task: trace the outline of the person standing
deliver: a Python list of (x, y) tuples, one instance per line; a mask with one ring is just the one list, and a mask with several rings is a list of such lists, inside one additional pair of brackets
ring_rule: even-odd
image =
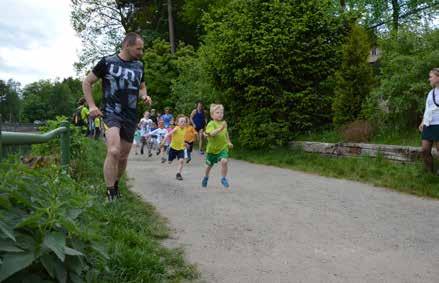
[(164, 122), (164, 124), (165, 128), (169, 128), (172, 123), (174, 118), (173, 115), (170, 110), (170, 107), (166, 107), (164, 110), (164, 114), (162, 116), (161, 114), (160, 120), (161, 118)]
[[(140, 60), (143, 54), (144, 42), (140, 35), (130, 32), (123, 39), (121, 51), (117, 54), (103, 57), (86, 77), (82, 84), (84, 96), (89, 106), (89, 112), (92, 117), (103, 116), (103, 122), (108, 128), (105, 133), (107, 142), (107, 153), (103, 168), (105, 181), (107, 188), (107, 196), (110, 202), (120, 196), (119, 192), (118, 183), (126, 168), (128, 155), (132, 146), (134, 134), (137, 126), (137, 101), (139, 97), (147, 104), (151, 104), (151, 98), (148, 96), (144, 78), (144, 69), (143, 64)], [(104, 103), (102, 111), (97, 107), (92, 96), (92, 85), (100, 79), (102, 79), (103, 89)]]
[(196, 104), (196, 109), (193, 110), (190, 116), (190, 122), (194, 125), (195, 129), (198, 134), (199, 148), (200, 154), (204, 154), (203, 147), (204, 128), (205, 128), (207, 121), (203, 104), (200, 100)]
[(426, 105), (422, 121), (418, 130), (422, 132), (422, 154), (424, 161), (425, 168), (432, 173), (434, 172), (433, 162), (433, 158), (431, 153), (432, 147), (434, 142), (436, 142), (436, 147), (439, 152), (439, 149), (439, 83), (439, 68), (433, 68), (429, 74), (429, 80), (430, 84), (433, 88), (428, 94), (426, 101)]

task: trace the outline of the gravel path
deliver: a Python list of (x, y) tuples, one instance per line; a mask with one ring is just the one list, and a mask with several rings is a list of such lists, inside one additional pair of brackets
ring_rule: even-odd
[(155, 206), (168, 221), (175, 234), (166, 244), (175, 247), (183, 247), (190, 262), (196, 264), (202, 275), (201, 282), (413, 282), (439, 282), (439, 201), (420, 198), (350, 181), (327, 178), (290, 170), (232, 160), (229, 168), (231, 188), (224, 190), (219, 183), (219, 167), (214, 167), (208, 189), (202, 189), (200, 183), (203, 173), (203, 162), (199, 153), (194, 153), (194, 161), (183, 169), (183, 182), (175, 179), (176, 164), (161, 164), (157, 157), (130, 156), (128, 171), (133, 190)]

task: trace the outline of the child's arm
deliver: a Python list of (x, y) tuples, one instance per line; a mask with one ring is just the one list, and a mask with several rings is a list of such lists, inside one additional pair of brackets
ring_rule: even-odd
[(165, 140), (175, 132), (173, 131), (177, 131), (175, 130), (180, 127), (177, 126), (175, 127), (170, 131), (166, 134), (161, 143), (162, 144), (164, 144)]
[(217, 129), (210, 131), (206, 131), (206, 135), (211, 137), (215, 136), (220, 132), (226, 128), (226, 122), (224, 121), (221, 126)]
[(233, 148), (233, 145), (230, 140), (229, 134), (227, 128), (226, 131), (226, 137), (228, 144), (229, 148)]

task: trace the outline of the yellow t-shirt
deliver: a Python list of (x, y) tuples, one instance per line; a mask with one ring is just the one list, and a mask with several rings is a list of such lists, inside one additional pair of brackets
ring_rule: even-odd
[(96, 117), (94, 120), (95, 128), (100, 128), (101, 122), (101, 118), (100, 117)]
[(197, 133), (193, 126), (191, 125), (185, 127), (185, 142), (194, 142), (196, 138)]
[[(221, 151), (226, 150), (228, 151), (227, 128), (227, 127), (226, 126), (223, 130), (216, 135), (212, 137), (213, 136), (208, 136), (207, 139), (208, 141), (206, 151), (207, 153), (216, 154), (220, 153)], [(217, 129), (221, 127), (225, 121), (217, 121), (212, 120), (208, 124), (206, 128), (206, 133), (208, 134)]]
[(172, 148), (175, 150), (184, 150), (185, 146), (184, 140), (185, 134), (185, 128), (181, 128), (177, 126), (174, 128), (174, 132), (172, 134), (172, 138), (170, 146)]

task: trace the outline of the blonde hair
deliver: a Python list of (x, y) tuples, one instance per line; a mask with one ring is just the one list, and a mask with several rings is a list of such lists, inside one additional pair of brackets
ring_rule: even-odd
[(224, 106), (221, 104), (211, 104), (210, 107), (210, 114), (213, 115), (214, 111), (217, 111), (215, 110), (220, 109), (224, 111)]
[(430, 72), (434, 74), (436, 74), (434, 75), (439, 77), (439, 68), (433, 68)]
[(183, 114), (179, 114), (176, 118), (176, 123), (178, 123), (180, 119), (180, 118), (184, 118), (186, 123), (187, 123), (187, 117)]

